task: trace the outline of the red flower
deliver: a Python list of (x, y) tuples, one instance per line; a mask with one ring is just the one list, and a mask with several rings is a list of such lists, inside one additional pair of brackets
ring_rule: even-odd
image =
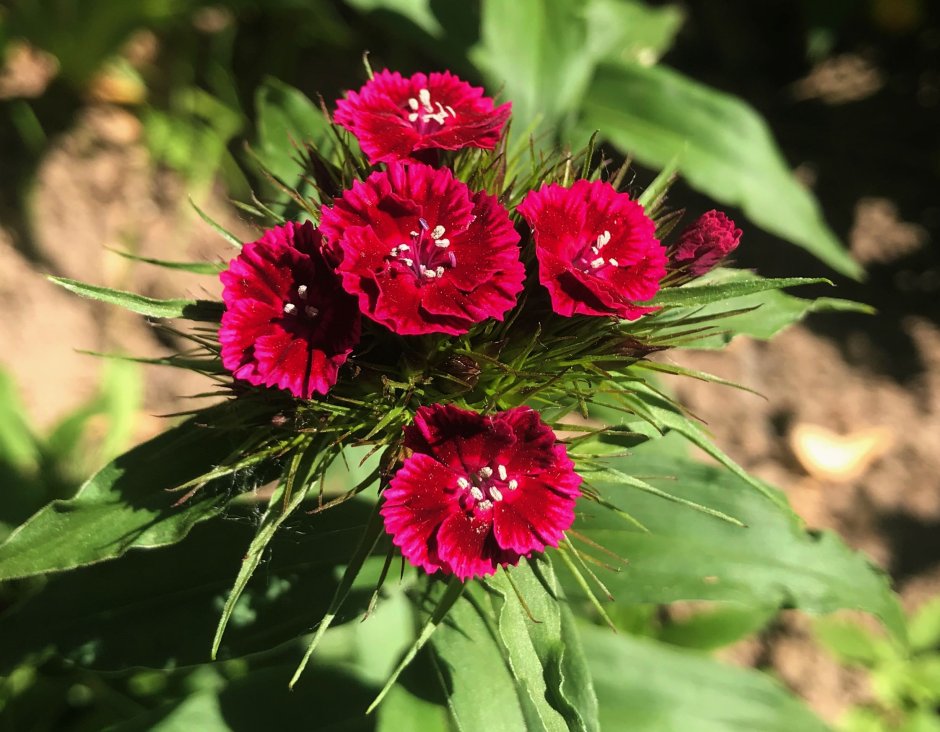
[(682, 266), (692, 275), (699, 276), (711, 270), (726, 256), (738, 246), (742, 232), (726, 214), (717, 210), (710, 210), (704, 214), (683, 232), (676, 243), (673, 258), (676, 264)]
[(337, 370), (360, 339), (360, 318), (355, 299), (346, 294), (321, 253), (321, 234), (309, 223), (290, 223), (265, 231), (261, 239), (245, 244), (241, 252), (220, 275), (226, 309), (222, 317), (219, 335), (223, 365), (238, 379), (254, 384), (284, 389), (298, 397), (310, 398), (315, 391), (324, 395), (337, 380)]
[(519, 259), (518, 236), (506, 211), (494, 197), (482, 192), (473, 193), (447, 169), (435, 169), (426, 165), (391, 163), (387, 171), (373, 173), (365, 182), (357, 182), (322, 213), (321, 230), (328, 240), (346, 291), (359, 297), (360, 311), (400, 335), (435, 333), (461, 334), (488, 317), (499, 319), (512, 307), (523, 285), (524, 269)]
[(418, 409), (413, 425), (405, 428), (405, 445), (413, 451), (383, 493), (384, 503), (381, 509), (387, 531), (406, 559), (430, 573), (438, 570), (465, 579), (493, 574), (499, 566), (516, 565), (521, 557), (544, 551), (546, 546), (557, 546), (574, 520), (574, 507), (581, 481), (563, 445), (557, 444), (555, 435), (534, 410), (524, 406), (486, 416), (449, 405), (438, 404)]
[(348, 91), (346, 99), (338, 100), (335, 121), (355, 135), (372, 164), (407, 159), (417, 151), (432, 149), (456, 150), (466, 147), (492, 149), (498, 142), (501, 130), (510, 115), (511, 106), (508, 102), (495, 109), (492, 98), (483, 96), (483, 89), (472, 86), (448, 72), (426, 74), (418, 73), (407, 79), (397, 72), (379, 71), (359, 92)]
[(533, 230), (536, 252), (540, 267), (540, 281), (549, 291), (554, 312), (566, 316), (580, 314), (600, 316), (612, 315), (631, 320), (655, 309), (634, 304), (653, 298), (659, 288), (659, 282), (665, 275), (666, 256), (663, 248), (655, 237), (655, 225), (640, 205), (605, 182), (578, 180), (568, 189), (554, 183), (528, 194), (518, 209)]

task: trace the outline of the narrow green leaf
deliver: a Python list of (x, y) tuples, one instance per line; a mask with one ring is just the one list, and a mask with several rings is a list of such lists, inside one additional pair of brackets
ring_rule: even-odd
[(131, 311), (145, 316), (157, 318), (180, 318), (197, 321), (218, 322), (223, 311), (223, 304), (218, 302), (177, 299), (169, 299), (163, 300), (151, 298), (120, 290), (90, 285), (63, 277), (49, 276), (51, 281), (83, 297), (117, 305)]
[(658, 293), (654, 299), (643, 304), (662, 306), (696, 306), (725, 301), (760, 292), (802, 285), (821, 284), (819, 283), (833, 284), (828, 280), (821, 278), (789, 278), (769, 279), (743, 276), (728, 282), (670, 288), (665, 288)]
[(193, 208), (203, 221), (209, 225), (213, 230), (234, 247), (238, 249), (242, 248), (242, 242), (210, 217), (190, 198), (189, 201)]
[(401, 660), (399, 664), (392, 673), (382, 689), (367, 709), (366, 714), (371, 713), (381, 702), (391, 689), (401, 674), (431, 638), (434, 632), (447, 616), (451, 609), (463, 593), (465, 585), (457, 577), (452, 577), (448, 582), (444, 592), (417, 638)]
[(167, 269), (190, 272), (195, 274), (208, 275), (217, 275), (226, 268), (226, 264), (222, 263), (202, 262), (178, 262), (140, 256), (129, 252), (112, 248), (108, 248), (113, 252), (124, 258), (131, 260), (155, 265)]
[(291, 689), (295, 686), (328, 628), (330, 627), (345, 603), (355, 580), (369, 555), (373, 552), (378, 540), (383, 534), (383, 522), (379, 509), (380, 503), (375, 503), (369, 523), (362, 533), (356, 549), (345, 570), (342, 578), (319, 625), (289, 683)]
[(659, 489), (640, 479), (610, 467), (582, 468), (583, 474), (606, 482), (628, 486), (687, 507), (744, 529), (745, 525), (739, 520), (722, 512)]
[[(228, 497), (209, 486), (180, 507), (173, 507), (175, 497), (167, 491), (203, 473), (207, 464), (223, 459), (242, 438), (225, 430), (202, 427), (194, 420), (190, 420), (116, 458), (85, 483), (73, 499), (52, 501), (17, 529), (0, 547), (0, 580), (4, 580), (69, 569), (118, 557), (131, 548), (148, 548), (174, 543), (184, 537), (195, 524), (218, 514)], [(219, 488), (237, 481), (230, 477), (218, 482)]]
[(644, 190), (636, 200), (644, 208), (647, 215), (654, 216), (656, 212), (661, 206), (669, 189), (676, 178), (681, 157), (678, 153), (657, 175), (655, 179)]
[(311, 486), (311, 476), (318, 465), (317, 461), (319, 446), (308, 443), (304, 447), (297, 448), (288, 474), (271, 496), (266, 510), (254, 537), (244, 556), (234, 584), (224, 605), (211, 648), (211, 659), (216, 658), (226, 627), (231, 619), (237, 603), (249, 581), (260, 563), (264, 552), (282, 524), (304, 501)]
[(681, 151), (680, 172), (691, 185), (726, 205), (740, 206), (757, 225), (810, 251), (839, 272), (859, 279), (863, 269), (854, 261), (828, 226), (814, 197), (793, 175), (763, 119), (752, 108), (739, 99), (706, 86), (665, 67), (620, 62), (599, 65), (583, 98), (583, 112), (576, 139), (585, 139), (592, 130), (600, 130), (606, 138), (648, 166), (662, 167)]
[(755, 488), (773, 502), (786, 506), (785, 500), (763, 482), (747, 473), (725, 453), (690, 419), (679, 412), (659, 394), (644, 382), (636, 382), (631, 385), (631, 394), (623, 400), (638, 409), (636, 414), (645, 415), (661, 429), (672, 430), (680, 434), (711, 456), (734, 474)]

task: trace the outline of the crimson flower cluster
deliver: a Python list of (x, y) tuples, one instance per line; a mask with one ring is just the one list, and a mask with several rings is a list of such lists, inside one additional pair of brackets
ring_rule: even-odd
[[(605, 181), (578, 180), (569, 186), (550, 184), (528, 192), (516, 210), (521, 226), (497, 196), (469, 188), (445, 165), (443, 152), (467, 148), (494, 149), (503, 133), (512, 105), (500, 105), (449, 72), (404, 76), (386, 69), (336, 103), (335, 122), (354, 135), (374, 171), (322, 207), (318, 229), (310, 223), (285, 223), (246, 245), (221, 276), (225, 309), (219, 333), (222, 363), (238, 381), (280, 389), (304, 400), (326, 395), (339, 379), (342, 365), (355, 353), (363, 330), (362, 317), (398, 336), (463, 335), (484, 321), (504, 319), (517, 305), (527, 282), (520, 229), (533, 241), (537, 276), (555, 315), (636, 319), (656, 309), (650, 305), (668, 271), (700, 276), (735, 248), (741, 233), (722, 212), (708, 212), (680, 236), (670, 255), (656, 236), (656, 225), (640, 204)], [(385, 490), (381, 512), (389, 535), (407, 560), (430, 573), (440, 572), (464, 579), (486, 575), (559, 543), (572, 523), (581, 480), (554, 433), (531, 408), (521, 407), (485, 415), (445, 403), (420, 407), (404, 433), (405, 459)]]

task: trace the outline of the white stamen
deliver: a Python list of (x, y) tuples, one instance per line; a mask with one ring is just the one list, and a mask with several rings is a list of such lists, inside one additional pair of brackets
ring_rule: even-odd
[(431, 231), (431, 238), (437, 240), (441, 238), (445, 234), (445, 229), (442, 225), (438, 225)]
[(428, 112), (433, 112), (433, 108), (430, 102), (430, 94), (428, 89), (420, 89), (418, 95), (418, 97), (422, 105), (426, 108)]
[(443, 238), (435, 241), (435, 246), (446, 249), (451, 245), (449, 239)]
[(293, 314), (296, 310), (296, 306), (292, 303), (289, 302), (284, 304), (283, 311), (287, 314)]
[(456, 118), (456, 114), (454, 110), (451, 106), (448, 105), (444, 107), (450, 115), (451, 116)]
[(416, 231), (411, 231), (410, 234), (411, 237), (415, 238), (419, 237), (419, 233)]
[(302, 299), (306, 299), (308, 288), (308, 286), (304, 285), (299, 285), (297, 288), (297, 292), (298, 296)]
[(475, 486), (470, 488), (470, 493), (473, 498), (478, 501), (482, 501), (484, 499), (484, 495), (481, 489)]
[(393, 247), (390, 251), (390, 256), (395, 257), (399, 256), (399, 247), (395, 246), (397, 247)]
[(597, 269), (601, 267), (604, 263), (604, 258), (599, 257), (593, 260), (592, 260), (590, 264), (593, 269)]
[(414, 98), (410, 98), (409, 97), (408, 102), (409, 107), (413, 110), (418, 110), (419, 106), (418, 100)]
[(482, 478), (486, 479), (491, 477), (493, 473), (492, 467), (484, 466), (479, 470), (479, 474)]
[(470, 487), (470, 483), (465, 477), (461, 476), (457, 480), (458, 487), (465, 490)]
[(443, 266), (438, 266), (435, 271), (437, 276), (437, 277), (441, 277), (444, 274), (444, 270), (445, 271)]
[(408, 114), (408, 121), (410, 122), (414, 122), (418, 120), (419, 115), (417, 112), (413, 112)]
[(484, 511), (492, 508), (493, 504), (490, 500), (486, 500), (478, 503), (477, 508)]
[(319, 309), (315, 307), (311, 306), (306, 306), (304, 311), (307, 316), (312, 318), (316, 317), (319, 313)]
[(507, 484), (509, 489), (512, 490), (516, 490), (518, 487), (518, 481), (515, 479), (510, 479)]
[(410, 250), (410, 246), (408, 244), (402, 243), (397, 248), (398, 250), (403, 251), (408, 251)]
[(507, 471), (505, 465), (500, 464), (497, 466), (497, 470), (500, 480), (505, 481), (507, 478)]
[(609, 265), (616, 267), (620, 266), (619, 265), (618, 261), (615, 259), (611, 258), (607, 260)]
[(596, 247), (599, 249), (603, 248), (611, 239), (611, 235), (609, 231), (605, 230), (602, 234), (597, 237)]
[(399, 258), (405, 265), (409, 267), (413, 266), (413, 259), (406, 257)]
[(489, 490), (490, 495), (494, 500), (499, 501), (503, 500), (503, 496), (499, 489), (492, 485)]

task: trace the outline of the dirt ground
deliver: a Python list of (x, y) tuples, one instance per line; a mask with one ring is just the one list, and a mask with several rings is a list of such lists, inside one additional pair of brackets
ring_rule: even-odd
[[(672, 383), (680, 399), (706, 421), (719, 444), (748, 469), (784, 488), (809, 527), (833, 529), (892, 573), (908, 610), (940, 592), (940, 548), (934, 538), (940, 522), (940, 328), (927, 317), (909, 316), (900, 323), (922, 366), (901, 378), (872, 366), (863, 338), (846, 346), (807, 326), (794, 326), (769, 344), (740, 340), (723, 352), (683, 352), (666, 358), (736, 381), (767, 395), (767, 399), (712, 384), (677, 379)], [(204, 296), (219, 291), (214, 278), (174, 273), (127, 261), (106, 248), (127, 249), (141, 255), (174, 260), (226, 259), (233, 251), (189, 211), (183, 186), (172, 174), (152, 170), (136, 118), (118, 108), (99, 106), (86, 109), (72, 130), (54, 142), (39, 171), (32, 207), (36, 250), (47, 272), (158, 297)], [(12, 373), (36, 427), (46, 428), (94, 394), (101, 375), (101, 361), (76, 349), (154, 356), (168, 353), (157, 332), (141, 318), (76, 297), (49, 283), (0, 225), (0, 300), (5, 316), (0, 322), (0, 341), (5, 344), (2, 367)], [(862, 677), (840, 669), (809, 640), (807, 619), (793, 615), (766, 634), (724, 654), (735, 662), (767, 664), (825, 718), (834, 721), (849, 703), (868, 698)], [(817, 425), (838, 436), (868, 435), (869, 450), (848, 480), (811, 474), (794, 452), (794, 435), (807, 425)], [(880, 201), (860, 203), (851, 243), (860, 259), (888, 259), (919, 245)], [(137, 434), (141, 439), (161, 429), (159, 415), (192, 406), (186, 396), (205, 390), (206, 380), (190, 373), (147, 367), (144, 412)], [(252, 233), (216, 192), (205, 204), (208, 212), (241, 237)], [(889, 236), (871, 237), (872, 229), (887, 219)]]

